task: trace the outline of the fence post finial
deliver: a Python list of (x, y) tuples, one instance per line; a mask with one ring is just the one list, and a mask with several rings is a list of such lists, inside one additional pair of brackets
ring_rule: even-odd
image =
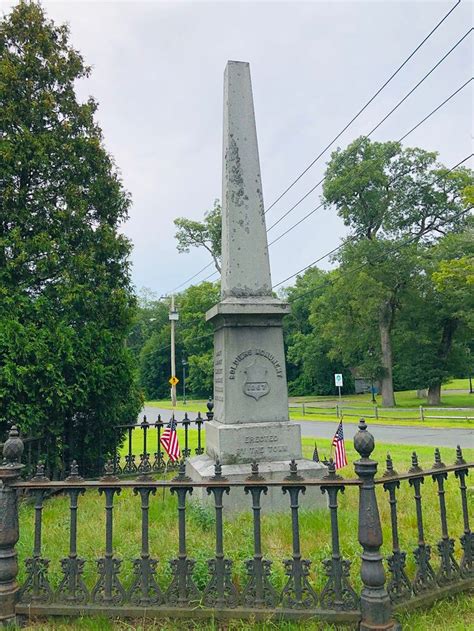
[(207, 418), (209, 421), (213, 420), (214, 416), (213, 410), (214, 408), (214, 402), (212, 398), (213, 397), (209, 397), (208, 401), (206, 405), (208, 411), (206, 414)]
[(392, 608), (389, 596), (385, 586), (385, 575), (383, 565), (383, 557), (379, 551), (382, 544), (382, 532), (375, 490), (374, 478), (377, 470), (377, 462), (369, 458), (375, 447), (374, 437), (367, 430), (367, 425), (364, 419), (360, 419), (358, 430), (354, 438), (354, 446), (361, 458), (355, 462), (355, 470), (362, 483), (359, 489), (359, 520), (358, 537), (363, 550), (362, 554), (361, 575), (363, 586), (361, 594), (361, 618), (360, 631), (373, 631), (380, 629), (391, 631), (399, 628), (392, 616)]
[(16, 481), (20, 475), (24, 465), (21, 464), (21, 457), (25, 446), (19, 435), (17, 427), (13, 426), (3, 447), (3, 461), (0, 465), (0, 508), (2, 516), (0, 520), (0, 575), (1, 579), (0, 602), (0, 627), (11, 625), (15, 625), (15, 608), (19, 587), (17, 581), (18, 568), (17, 555), (15, 547), (19, 537), (18, 501), (16, 489), (11, 487), (10, 483)]

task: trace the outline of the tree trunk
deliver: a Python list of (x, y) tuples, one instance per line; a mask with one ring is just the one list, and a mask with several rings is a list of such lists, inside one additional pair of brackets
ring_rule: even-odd
[(382, 305), (379, 321), (379, 328), (381, 344), (381, 361), (384, 372), (381, 381), (382, 407), (391, 407), (395, 406), (395, 402), (393, 386), (392, 352), (391, 335), (391, 331), (393, 320), (395, 306), (392, 300), (388, 300)]
[[(439, 366), (444, 367), (451, 350), (455, 331), (458, 325), (458, 321), (454, 318), (446, 319), (443, 325), (442, 336), (437, 355)], [(428, 392), (428, 405), (441, 405), (441, 378), (435, 383), (430, 386)]]
[(440, 381), (435, 384), (429, 386), (428, 392), (427, 405), (440, 405), (441, 401), (441, 383)]

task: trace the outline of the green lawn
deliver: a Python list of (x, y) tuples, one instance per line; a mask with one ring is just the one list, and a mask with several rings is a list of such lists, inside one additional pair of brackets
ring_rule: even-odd
[(446, 390), (453, 389), (460, 389), (469, 390), (469, 381), (468, 377), (463, 379), (453, 379), (448, 382), (444, 387)]
[[(378, 405), (377, 418), (370, 394), (352, 395), (343, 396), (342, 400), (344, 419), (346, 423), (357, 423), (361, 415), (369, 418), (372, 424), (449, 428), (464, 428), (474, 425), (474, 395), (449, 391), (451, 384), (447, 384), (442, 394), (442, 409), (438, 410), (426, 406), (426, 401), (416, 397), (416, 391), (405, 391), (396, 393), (397, 408), (383, 408)], [(290, 418), (296, 420), (337, 421), (336, 405), (338, 401), (337, 397), (308, 397), (290, 397)], [(177, 409), (190, 413), (191, 419), (198, 411), (204, 416), (207, 409), (205, 400), (191, 400), (184, 404), (178, 400)], [(169, 400), (147, 401), (149, 406), (167, 409), (173, 409)], [(424, 421), (420, 419), (419, 405), (424, 406)], [(464, 411), (443, 409), (448, 407), (459, 408), (464, 408)], [(304, 402), (305, 412), (301, 409)], [(430, 418), (434, 416), (447, 418)], [(380, 397), (376, 398), (380, 404)], [(464, 382), (468, 380), (456, 380)]]
[[(162, 586), (168, 584), (170, 577), (167, 561), (177, 554), (177, 513), (176, 498), (167, 491), (150, 498), (150, 545), (152, 555), (159, 558), (158, 579)], [(123, 560), (121, 579), (127, 587), (132, 579), (132, 560), (139, 556), (141, 531), (139, 499), (125, 489), (115, 500), (113, 541), (115, 554)], [(95, 579), (95, 564), (90, 561), (102, 555), (104, 548), (104, 498), (89, 490), (79, 501), (78, 524), (78, 553), (87, 560), (84, 579), (90, 587)], [(43, 512), (43, 548), (45, 556), (51, 560), (50, 578), (55, 586), (60, 580), (60, 559), (68, 553), (68, 498), (56, 495), (46, 502)], [(324, 585), (321, 561), (331, 555), (329, 511), (315, 510), (300, 512), (301, 545), (304, 556), (312, 560), (311, 581), (319, 591)], [(192, 505), (187, 510), (187, 541), (189, 555), (196, 559), (195, 581), (202, 589), (207, 581), (207, 559), (214, 555), (214, 512), (210, 509)], [(281, 588), (285, 579), (282, 561), (291, 555), (291, 515), (262, 514), (262, 542), (265, 556), (273, 561), (273, 580), (276, 587)], [(467, 596), (460, 596), (450, 604), (439, 604), (427, 613), (420, 612), (402, 616), (406, 629), (468, 629), (473, 612)], [(241, 587), (245, 580), (243, 560), (252, 557), (252, 519), (250, 513), (242, 513), (224, 521), (224, 544), (226, 555), (234, 560), (234, 579)], [(358, 590), (361, 584), (358, 572), (360, 547), (357, 541), (357, 488), (349, 488), (339, 498), (340, 537), (343, 555), (352, 561), (351, 580)], [(408, 551), (408, 573), (413, 576), (415, 567), (411, 552), (417, 544), (416, 522), (413, 489), (403, 481), (399, 494), (399, 525), (402, 548)], [(433, 565), (437, 567), (436, 543), (440, 537), (438, 499), (434, 483), (428, 478), (422, 488), (426, 537), (433, 549)], [(183, 622), (158, 623), (154, 626), (130, 626), (122, 622), (111, 623), (84, 619), (75, 627), (47, 625), (32, 626), (36, 629), (171, 629), (218, 629), (213, 625), (184, 626)], [(459, 560), (460, 550), (458, 538), (462, 533), (461, 504), (457, 480), (450, 474), (446, 484), (447, 511), (451, 536), (456, 538), (456, 555)], [(20, 524), (21, 534), (18, 548), (20, 563), (20, 580), (24, 580), (24, 559), (32, 553), (34, 513), (31, 503), (23, 502), (20, 508)], [(396, 470), (403, 471), (410, 467), (411, 446), (378, 444), (373, 456), (381, 463), (379, 469), (383, 473), (386, 451), (391, 452)], [(384, 536), (383, 554), (390, 554), (390, 514), (386, 493), (378, 485), (377, 492)], [(227, 629), (331, 629), (326, 625), (292, 625), (287, 624), (249, 625), (236, 622)], [(432, 449), (420, 446), (417, 450), (422, 467), (428, 468), (433, 461)], [(456, 458), (453, 449), (442, 449), (442, 458), (448, 464)], [(314, 444), (310, 439), (304, 439), (303, 448), (306, 458), (311, 456)], [(321, 457), (329, 452), (329, 440), (317, 440)], [(358, 456), (349, 442), (347, 448), (349, 462), (353, 462)], [(351, 463), (341, 472), (348, 477), (355, 477)], [(197, 431), (190, 431), (190, 445), (195, 447)], [(465, 458), (472, 461), (474, 453), (473, 449), (465, 451)], [(167, 543), (165, 552), (162, 545), (165, 537)]]

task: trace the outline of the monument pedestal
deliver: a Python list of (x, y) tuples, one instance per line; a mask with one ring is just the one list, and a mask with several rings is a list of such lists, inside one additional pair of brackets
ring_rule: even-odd
[[(190, 459), (186, 464), (186, 474), (195, 482), (207, 482), (214, 474), (215, 459), (205, 454)], [(289, 496), (283, 493), (281, 487), (268, 487), (267, 495), (262, 494), (261, 499), (262, 513), (279, 512), (289, 512), (290, 504)], [(228, 495), (224, 497), (225, 514), (251, 511), (252, 505), (251, 495), (246, 494), (243, 487), (233, 487)], [(259, 467), (259, 474), (265, 479), (260, 483), (265, 486), (265, 482), (276, 481), (284, 483), (285, 477), (289, 475), (289, 461), (274, 461), (272, 462), (260, 462)], [(319, 487), (307, 487), (305, 493), (299, 496), (301, 510), (327, 509), (327, 496), (323, 495)], [(298, 472), (305, 480), (320, 479), (327, 473), (327, 468), (321, 463), (303, 459), (297, 460)], [(249, 464), (228, 464), (222, 466), (222, 475), (232, 482), (246, 482), (251, 473), (251, 468)], [(198, 487), (194, 489), (191, 501), (197, 501), (201, 504), (213, 507), (214, 503), (213, 497), (208, 495), (206, 489)], [(300, 483), (304, 486), (304, 480)]]
[(301, 447), (300, 426), (289, 421), (279, 422), (273, 422), (226, 424), (214, 420), (205, 423), (206, 437), (206, 452), (214, 461), (219, 460), (221, 464), (242, 464), (256, 462), (288, 461), (301, 458)]

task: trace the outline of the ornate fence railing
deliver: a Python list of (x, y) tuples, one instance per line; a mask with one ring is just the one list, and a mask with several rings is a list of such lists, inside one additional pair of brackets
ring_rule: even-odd
[[(377, 462), (370, 458), (375, 441), (362, 420), (353, 443), (360, 457), (354, 464), (357, 479), (345, 479), (337, 475), (331, 460), (326, 477), (319, 480), (301, 478), (294, 461), (290, 463), (287, 477), (282, 481), (267, 480), (260, 475), (257, 463), (249, 465), (249, 478), (239, 483), (226, 479), (218, 462), (213, 476), (203, 483), (194, 483), (186, 476), (185, 461), (181, 462), (176, 476), (171, 480), (154, 479), (152, 470), (143, 471), (133, 479), (119, 478), (114, 472), (114, 463), (110, 460), (100, 480), (83, 480), (74, 462), (65, 481), (49, 481), (41, 464), (32, 480), (21, 480), (21, 457), (24, 445), (13, 427), (3, 449), (4, 461), (0, 468), (0, 624), (13, 622), (17, 616), (52, 616), (105, 615), (131, 617), (187, 617), (259, 618), (274, 615), (291, 618), (313, 617), (333, 622), (354, 625), (365, 631), (397, 628), (392, 611), (419, 605), (452, 592), (473, 588), (474, 580), (474, 542), (469, 523), (466, 477), (473, 464), (465, 462), (459, 447), (455, 464), (446, 467), (436, 449), (434, 465), (428, 470), (420, 469), (415, 453), (408, 473), (396, 474), (388, 457), (386, 473), (376, 480)], [(319, 566), (311, 568), (311, 559), (303, 559), (300, 526), (300, 499), (304, 491), (316, 486), (328, 497), (330, 554)], [(291, 525), (291, 553), (283, 563), (286, 580), (278, 585), (274, 578), (275, 567), (262, 538), (262, 498), (272, 486), (288, 496), (288, 520)], [(203, 584), (196, 581), (195, 563), (189, 552), (189, 499), (196, 487), (205, 488), (213, 508), (214, 556), (208, 560), (208, 572)], [(122, 491), (133, 490), (141, 506), (141, 550), (126, 573), (114, 539), (116, 498)], [(46, 558), (53, 550), (44, 550), (43, 523), (43, 501), (54, 492), (69, 498), (69, 551), (56, 570)], [(224, 539), (224, 517), (235, 493), (247, 495), (253, 525), (252, 556), (244, 561), (227, 557)], [(79, 556), (78, 515), (85, 492), (104, 496), (105, 520), (104, 554), (94, 561)], [(169, 574), (163, 571), (165, 564), (153, 556), (151, 543), (159, 539), (162, 557), (170, 547), (169, 533), (164, 534), (150, 517), (151, 502), (169, 493), (176, 498), (178, 533), (177, 556), (169, 561)], [(354, 566), (342, 555), (339, 498), (346, 488), (358, 492), (358, 538), (361, 554)], [(414, 555), (414, 572), (407, 571), (407, 553), (400, 548), (397, 497), (403, 483), (412, 487), (418, 542)], [(437, 545), (439, 560), (434, 562), (424, 533), (423, 482), (431, 479), (436, 487), (438, 501), (427, 508), (439, 511), (441, 538)], [(18, 586), (17, 542), (22, 536), (23, 523), (19, 527), (19, 500), (23, 501), (30, 494), (34, 508), (33, 551), (25, 561), (24, 577)], [(449, 534), (445, 482), (449, 475), (457, 480), (457, 488), (448, 489), (460, 503), (464, 529), (461, 540), (462, 555)], [(375, 486), (383, 484), (390, 507), (390, 524), (393, 550), (387, 561), (388, 577), (386, 581), (382, 552), (382, 528)], [(315, 573), (321, 587), (315, 587)]]
[[(118, 425), (118, 429), (126, 431), (126, 437), (124, 442), (116, 447), (115, 454), (112, 460), (115, 475), (129, 475), (147, 473), (157, 473), (178, 467), (178, 463), (165, 463), (166, 454), (160, 442), (163, 431), (167, 424), (159, 413), (156, 422), (149, 422), (146, 415), (143, 418), (142, 423), (136, 424)], [(181, 445), (181, 452), (184, 459), (192, 455), (199, 455), (204, 453), (203, 431), (203, 425), (206, 420), (213, 420), (213, 402), (208, 402), (208, 411), (205, 419), (199, 412), (195, 418), (190, 418), (186, 412), (182, 421), (176, 420), (177, 429), (184, 429), (184, 439)], [(193, 450), (190, 446), (189, 430), (197, 430), (197, 444)], [(121, 453), (125, 449), (125, 456)]]

